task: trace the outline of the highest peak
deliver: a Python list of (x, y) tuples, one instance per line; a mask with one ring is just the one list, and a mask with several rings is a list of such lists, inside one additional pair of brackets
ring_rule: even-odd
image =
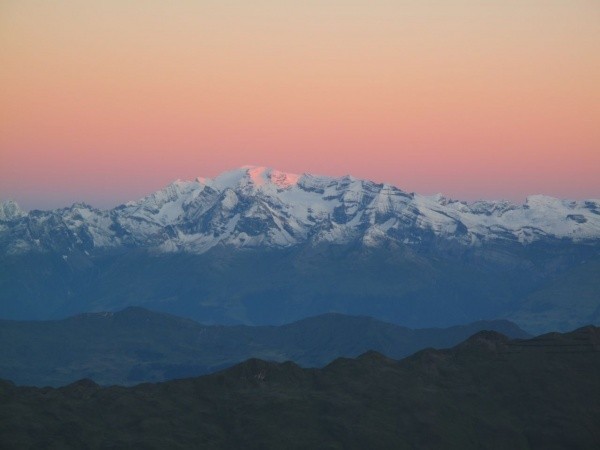
[(253, 184), (256, 187), (271, 184), (281, 188), (286, 188), (297, 184), (300, 176), (296, 174), (282, 172), (268, 167), (247, 165), (233, 170), (222, 173), (213, 180), (215, 186), (222, 189), (227, 188), (234, 188), (241, 185)]

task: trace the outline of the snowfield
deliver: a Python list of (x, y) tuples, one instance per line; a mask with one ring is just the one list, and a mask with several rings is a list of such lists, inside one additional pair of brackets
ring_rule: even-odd
[(0, 203), (0, 247), (4, 253), (17, 253), (55, 249), (59, 246), (77, 247), (86, 250), (126, 246), (151, 248), (163, 252), (180, 251), (202, 253), (218, 245), (227, 245), (241, 248), (294, 246), (303, 243), (345, 243), (357, 241), (366, 246), (384, 245), (392, 241), (404, 245), (415, 245), (437, 239), (453, 240), (463, 245), (475, 245), (494, 240), (510, 240), (526, 245), (541, 239), (565, 239), (576, 242), (600, 239), (600, 200), (570, 201), (539, 195), (530, 196), (522, 206), (505, 201), (486, 201), (468, 202), (452, 200), (439, 195), (425, 196), (405, 192), (394, 186), (356, 179), (350, 176), (335, 178), (308, 174), (296, 175), (262, 167), (246, 166), (223, 174), (213, 179), (198, 178), (193, 181), (175, 181), (163, 189), (140, 200), (122, 205), (110, 210), (99, 210), (80, 203), (64, 209), (24, 212), (12, 201)]

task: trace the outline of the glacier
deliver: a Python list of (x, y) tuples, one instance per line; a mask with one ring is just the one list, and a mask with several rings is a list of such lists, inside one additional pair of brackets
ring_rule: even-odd
[(84, 203), (76, 203), (69, 207), (46, 211), (22, 211), (13, 200), (0, 204), (0, 251), (9, 254), (77, 249), (88, 252), (105, 249), (140, 247), (158, 252), (185, 252), (201, 254), (217, 246), (225, 246), (242, 249), (257, 248), (282, 248), (305, 244), (335, 243), (344, 244), (354, 242), (367, 247), (396, 245), (403, 246), (429, 245), (433, 242), (450, 241), (462, 246), (479, 246), (487, 242), (506, 241), (527, 245), (540, 240), (565, 240), (581, 243), (597, 241), (600, 237), (600, 200), (563, 200), (541, 195), (532, 195), (521, 205), (505, 201), (481, 201), (469, 202), (449, 199), (441, 195), (429, 196), (406, 192), (395, 186), (344, 176), (338, 178), (308, 174), (297, 175), (259, 166), (245, 166), (209, 179), (200, 177), (192, 181), (175, 181), (164, 188), (137, 201), (130, 202), (108, 210), (100, 210)]

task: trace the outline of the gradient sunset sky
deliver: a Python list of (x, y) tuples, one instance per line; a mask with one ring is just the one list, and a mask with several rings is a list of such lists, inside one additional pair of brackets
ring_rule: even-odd
[(178, 178), (212, 177), (223, 171), (247, 164), (263, 165), (290, 172), (340, 176), (348, 173), (425, 194), (440, 192), (459, 199), (505, 198), (521, 202), (526, 195), (539, 193), (575, 199), (600, 197), (600, 0), (488, 0), (250, 1), (4, 0), (0, 4), (0, 200), (15, 199), (26, 209), (65, 206), (79, 200), (104, 208), (151, 193)]

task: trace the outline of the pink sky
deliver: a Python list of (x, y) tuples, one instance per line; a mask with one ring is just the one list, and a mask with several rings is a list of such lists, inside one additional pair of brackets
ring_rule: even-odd
[(526, 195), (540, 193), (574, 199), (600, 197), (600, 3), (594, 0), (414, 1), (205, 1), (144, 2), (107, 0), (103, 2), (7, 0), (0, 7), (0, 200), (15, 199), (25, 208), (57, 207), (81, 200), (104, 208), (151, 193), (173, 180), (209, 176), (249, 163), (297, 173), (309, 172), (335, 176), (346, 174), (392, 183), (406, 190), (426, 194), (439, 192), (460, 199), (501, 198), (522, 201)]

